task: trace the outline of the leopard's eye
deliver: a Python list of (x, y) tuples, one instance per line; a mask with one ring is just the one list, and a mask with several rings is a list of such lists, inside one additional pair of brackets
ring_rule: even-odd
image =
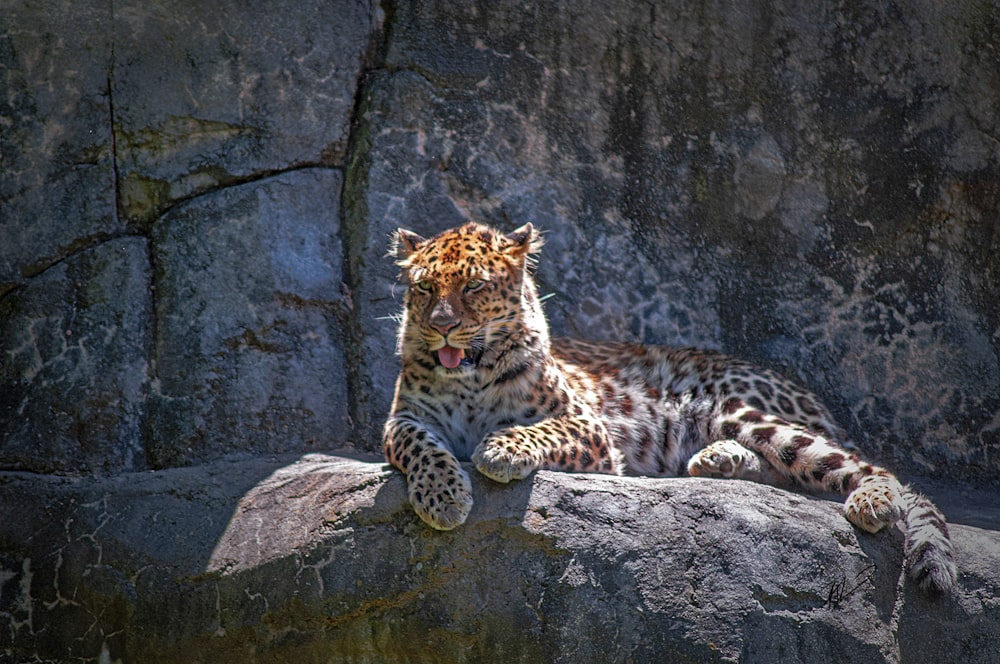
[(419, 281), (414, 284), (415, 288), (420, 291), (425, 293), (429, 293), (433, 290), (433, 286), (430, 282), (426, 281)]
[(479, 290), (485, 286), (485, 282), (481, 280), (471, 280), (466, 283), (465, 290), (468, 293), (474, 292)]

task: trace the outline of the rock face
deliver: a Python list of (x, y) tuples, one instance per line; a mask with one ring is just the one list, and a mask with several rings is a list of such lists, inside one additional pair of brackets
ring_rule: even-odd
[(961, 589), (952, 597), (930, 599), (911, 587), (902, 574), (899, 531), (872, 536), (852, 529), (834, 503), (739, 481), (627, 478), (541, 472), (526, 481), (502, 486), (472, 473), (476, 504), (466, 525), (447, 534), (427, 529), (407, 505), (404, 478), (383, 464), (312, 454), (303, 458), (257, 460), (80, 481), (7, 473), (0, 483), (1, 503), (49, 516), (45, 524), (6, 519), (1, 525), (4, 635), (8, 654), (32, 654), (44, 661), (107, 656), (103, 661), (147, 662), (540, 662), (774, 662), (995, 662), (1000, 655), (1000, 534), (956, 524)]
[[(969, 0), (944, 6), (820, 8), (806, 2), (772, 3), (743, 9), (687, 2), (668, 7), (584, 2), (527, 9), (514, 2), (380, 5), (341, 1), (270, 5), (267, 20), (230, 1), (202, 8), (160, 3), (9, 3), (0, 37), (3, 74), (0, 188), (0, 464), (37, 472), (118, 472), (205, 462), (241, 451), (307, 452), (346, 441), (374, 451), (396, 372), (393, 316), (399, 306), (394, 267), (384, 257), (387, 235), (400, 224), (427, 235), (472, 217), (509, 228), (529, 220), (548, 231), (539, 279), (556, 333), (720, 348), (796, 376), (822, 395), (866, 452), (912, 474), (995, 479), (1000, 472), (1000, 356), (997, 116), (1000, 56), (991, 46), (998, 18), (992, 3)], [(79, 322), (106, 336), (73, 337)]]
[(340, 198), (354, 101), (365, 56), (378, 33), (376, 8), (346, 1), (270, 4), (266, 21), (233, 2), (193, 8), (184, 3), (12, 3), (0, 32), (0, 58), (7, 81), (3, 84), (0, 196), (0, 465), (32, 471), (115, 472), (197, 463), (239, 452), (316, 450), (350, 437), (343, 329), (350, 303), (345, 299)]
[[(350, 436), (343, 360), (342, 303), (330, 296), (340, 291), (342, 251), (337, 214), (340, 179), (337, 171), (309, 169), (276, 176), (260, 183), (229, 188), (192, 200), (170, 211), (153, 227), (154, 260), (158, 268), (157, 293), (158, 323), (153, 344), (152, 367), (157, 379), (150, 387), (148, 400), (147, 461), (159, 468), (215, 458), (226, 452), (263, 452), (325, 448), (331, 440), (345, 440)], [(189, 310), (198, 312), (193, 318), (179, 314)]]
[[(523, 487), (483, 496), (507, 515), (444, 537), (405, 525), (407, 536), (429, 548), (406, 569), (415, 592), (435, 597), (426, 614), (390, 612), (410, 596), (372, 571), (350, 598), (318, 591), (300, 606), (246, 580), (293, 570), (294, 583), (339, 588), (318, 561), (360, 545), (379, 552), (387, 531), (354, 525), (352, 539), (313, 529), (271, 557), (240, 550), (232, 571), (208, 562), (231, 535), (220, 526), (245, 493), (258, 495), (262, 458), (339, 448), (375, 452), (397, 369), (394, 316), (401, 304), (395, 270), (385, 255), (387, 235), (400, 224), (428, 235), (471, 217), (507, 228), (529, 221), (548, 231), (538, 279), (555, 333), (718, 348), (796, 377), (823, 397), (864, 453), (927, 490), (972, 483), (977, 499), (995, 505), (1000, 473), (1000, 61), (1000, 12), (988, 0), (819, 7), (803, 0), (736, 6), (702, 3), (392, 3), (335, 0), (268, 3), (266, 10), (236, 2), (9, 2), (0, 23), (0, 468), (6, 472), (0, 587), (0, 657), (96, 658), (107, 641), (110, 657), (169, 658), (142, 649), (141, 629), (180, 661), (207, 661), (206, 651), (238, 660), (237, 633), (247, 635), (256, 651), (337, 642), (347, 660), (379, 659), (399, 641), (422, 644), (458, 624), (444, 642), (465, 658), (516, 656), (643, 659), (669, 641), (679, 657), (756, 659), (827, 643), (833, 652), (918, 662), (931, 653), (995, 653), (962, 629), (995, 624), (996, 584), (969, 580), (991, 535), (965, 532), (965, 595), (927, 614), (962, 626), (951, 637), (919, 618), (924, 605), (881, 576), (838, 605), (872, 606), (871, 635), (839, 624), (819, 581), (774, 588), (745, 563), (725, 563), (744, 595), (728, 601), (690, 579), (678, 604), (644, 599), (639, 589), (660, 584), (650, 542), (675, 541), (662, 532), (583, 543), (548, 529)], [(665, 486), (674, 520), (699, 513), (697, 484), (540, 477), (531, 486), (555, 506), (587, 485), (655, 510), (644, 493)], [(834, 564), (829, 535), (802, 534), (801, 549), (850, 585), (867, 568), (854, 554)], [(473, 564), (448, 562), (483, 552), (510, 552), (499, 594)], [(198, 612), (216, 599), (240, 616), (222, 637), (204, 638)], [(564, 638), (586, 629), (621, 650), (551, 649), (553, 629)], [(776, 526), (743, 512), (744, 544), (755, 551)], [(861, 549), (887, 575), (894, 550), (864, 539)], [(120, 540), (99, 538), (103, 504), (116, 506)], [(359, 469), (355, 481), (394, 492), (399, 483)], [(158, 584), (180, 589), (180, 577), (205, 596), (157, 595)], [(587, 516), (597, 522), (633, 523), (626, 509)], [(600, 559), (614, 561), (614, 580), (595, 587)], [(275, 508), (260, 543), (291, 521)], [(473, 593), (465, 614), (441, 589)], [(158, 631), (163, 610), (192, 621)], [(198, 499), (157, 495), (178, 481)], [(692, 538), (713, 515), (678, 524)], [(159, 540), (143, 529), (173, 513)], [(74, 595), (60, 594), (62, 574), (79, 581)], [(374, 606), (397, 623), (364, 622)], [(599, 605), (619, 618), (601, 621)]]

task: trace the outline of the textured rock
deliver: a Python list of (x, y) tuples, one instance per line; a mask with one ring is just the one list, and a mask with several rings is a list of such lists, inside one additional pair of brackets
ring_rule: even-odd
[[(303, 451), (344, 443), (350, 432), (342, 329), (351, 304), (343, 299), (340, 193), (349, 126), (361, 67), (380, 14), (375, 8), (352, 2), (295, 3), (285, 8), (271, 4), (266, 22), (237, 3), (225, 2), (202, 8), (173, 4), (68, 3), (63, 7), (8, 3), (0, 31), (0, 129), (0, 434), (0, 466), (44, 472), (112, 472), (178, 464), (264, 450)], [(108, 261), (125, 247), (124, 266)]]
[(341, 181), (337, 171), (310, 169), (220, 191), (175, 208), (155, 226), (152, 233), (156, 266), (156, 330), (147, 453), (154, 468), (214, 459), (225, 454), (317, 450), (350, 437), (341, 326), (347, 308), (340, 302), (343, 252), (339, 237), (338, 201)]
[(365, 3), (340, 0), (333, 2), (281, 2), (268, 5), (265, 18), (229, 0), (205, 6), (175, 1), (151, 5), (137, 0), (115, 5), (114, 117), (119, 163), (122, 214), (132, 221), (151, 222), (175, 202), (250, 178), (306, 164), (342, 165), (344, 158), (360, 66), (373, 29), (373, 11)]
[(23, 287), (0, 300), (0, 347), (5, 350), (0, 367), (0, 466), (43, 472), (101, 473), (146, 467), (140, 429), (145, 416), (151, 312), (150, 284), (151, 280), (147, 242), (140, 238), (122, 238), (76, 254), (52, 267)]
[(25, 0), (4, 3), (0, 40), (0, 296), (81, 247), (91, 246), (100, 238), (123, 230), (115, 214), (114, 169), (108, 96), (108, 75), (111, 51), (109, 4), (105, 2), (82, 2), (38, 3)]
[(993, 531), (955, 525), (961, 588), (954, 597), (930, 599), (911, 588), (902, 575), (899, 532), (873, 536), (851, 529), (836, 504), (747, 483), (689, 479), (665, 480), (546, 473), (503, 487), (474, 474), (475, 506), (466, 525), (447, 534), (426, 529), (407, 506), (403, 477), (383, 465), (313, 454), (302, 459), (262, 459), (84, 481), (38, 478), (12, 473), (0, 474), (0, 503), (44, 518), (0, 522), (3, 551), (19, 542), (20, 557), (2, 554), (0, 644), (8, 657), (62, 662), (62, 657), (151, 662), (357, 661), (555, 661), (810, 661), (937, 662), (957, 657), (964, 662), (993, 662), (1000, 656), (1000, 535)]

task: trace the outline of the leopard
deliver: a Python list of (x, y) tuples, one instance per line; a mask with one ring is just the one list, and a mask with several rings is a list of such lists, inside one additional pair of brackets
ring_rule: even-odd
[(402, 364), (381, 440), (387, 462), (405, 475), (408, 499), (417, 516), (433, 529), (448, 531), (465, 523), (473, 504), (470, 475), (463, 462), (494, 482), (503, 483), (524, 479), (537, 470), (643, 476), (741, 479), (804, 492), (845, 496), (843, 511), (847, 521), (872, 534), (896, 523), (903, 532), (904, 559), (910, 579), (930, 593), (946, 593), (957, 584), (954, 551), (944, 514), (927, 498), (904, 484), (890, 471), (861, 458), (817, 396), (780, 374), (714, 350), (551, 337), (533, 275), (544, 237), (530, 222), (506, 233), (483, 223), (470, 221), (428, 239), (408, 229), (397, 229), (390, 246), (404, 290), (396, 348)]

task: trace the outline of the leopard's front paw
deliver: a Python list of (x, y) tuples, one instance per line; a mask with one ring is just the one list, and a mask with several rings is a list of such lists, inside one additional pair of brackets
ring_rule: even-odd
[(479, 444), (472, 455), (472, 459), (480, 473), (498, 482), (507, 483), (514, 479), (523, 479), (542, 466), (542, 460), (540, 454), (535, 450), (527, 448), (517, 441), (498, 437), (488, 438)]
[(410, 503), (417, 514), (425, 523), (438, 530), (450, 530), (464, 523), (473, 505), (473, 501), (470, 481), (466, 473), (456, 462), (453, 467), (440, 468), (434, 467), (427, 470), (411, 472), (408, 476), (408, 490)]
[(876, 533), (884, 527), (892, 524), (902, 516), (902, 489), (894, 479), (883, 477), (869, 477), (849, 494), (845, 502), (844, 512), (847, 519), (856, 526), (870, 533)]
[(689, 461), (687, 467), (688, 474), (694, 477), (731, 478), (740, 476), (742, 468), (751, 458), (749, 451), (737, 442), (733, 440), (721, 440), (712, 443), (693, 455)]

